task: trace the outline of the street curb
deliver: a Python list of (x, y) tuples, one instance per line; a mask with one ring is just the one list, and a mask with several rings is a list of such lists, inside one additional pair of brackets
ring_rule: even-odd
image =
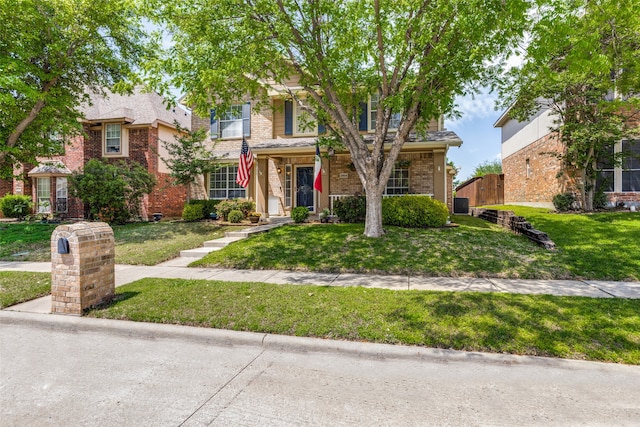
[(374, 359), (399, 359), (435, 362), (445, 364), (471, 362), (485, 364), (514, 365), (534, 365), (570, 369), (576, 364), (600, 364), (610, 369), (614, 366), (628, 367), (628, 365), (533, 356), (526, 356), (463, 351), (412, 346), (335, 340), (281, 335), (167, 324), (161, 324), (49, 314), (4, 311), (0, 311), (0, 327), (10, 325), (21, 325), (74, 333), (90, 333), (96, 331), (109, 332), (117, 335), (140, 339), (156, 340), (161, 339), (179, 339), (211, 345), (224, 346), (246, 346), (261, 347), (266, 350), (285, 351), (296, 353), (337, 353), (357, 358)]

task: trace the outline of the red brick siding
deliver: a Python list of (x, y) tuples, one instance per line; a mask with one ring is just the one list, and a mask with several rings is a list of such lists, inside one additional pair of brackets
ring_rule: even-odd
[[(562, 153), (563, 145), (555, 133), (551, 133), (502, 160), (502, 165), (504, 176), (504, 203), (551, 203), (553, 198), (556, 194), (571, 191), (573, 187), (571, 179), (564, 173), (559, 179), (557, 175), (562, 165), (561, 160), (546, 153)], [(529, 159), (529, 175), (527, 175), (526, 160)]]

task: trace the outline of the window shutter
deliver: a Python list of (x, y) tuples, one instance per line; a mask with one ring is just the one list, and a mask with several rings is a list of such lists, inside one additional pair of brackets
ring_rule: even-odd
[(215, 109), (211, 109), (210, 112), (210, 135), (212, 139), (216, 139), (218, 138), (219, 130), (219, 122), (216, 118), (216, 113)]
[(285, 131), (285, 135), (293, 135), (293, 104), (291, 100), (284, 100), (284, 111), (285, 117), (284, 116), (285, 125), (284, 123)]
[(319, 122), (318, 125), (318, 135), (326, 134), (326, 128), (324, 124)]
[(361, 112), (359, 118), (359, 131), (368, 131), (368, 104), (365, 102), (361, 102), (360, 105)]
[(250, 102), (246, 102), (248, 103), (243, 104), (242, 108), (243, 128), (243, 136), (248, 137), (250, 137), (251, 133), (251, 125), (250, 121), (251, 111), (251, 106)]

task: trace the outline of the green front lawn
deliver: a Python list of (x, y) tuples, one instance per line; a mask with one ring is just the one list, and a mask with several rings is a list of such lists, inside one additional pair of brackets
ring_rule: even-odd
[(639, 281), (640, 275), (640, 214), (614, 213), (587, 215), (568, 215), (548, 213), (544, 210), (515, 210), (517, 214), (522, 214), (538, 228), (547, 232), (559, 249), (554, 252), (539, 247), (525, 238), (514, 234), (497, 225), (470, 216), (453, 216), (453, 221), (461, 225), (456, 228), (430, 229), (404, 229), (396, 227), (385, 227), (387, 232), (382, 238), (372, 239), (363, 236), (363, 224), (340, 224), (288, 225), (234, 244), (191, 264), (197, 266), (259, 269), (285, 269), (296, 270), (449, 276), (500, 277), (539, 279), (563, 279), (572, 278)]
[(545, 209), (510, 206), (499, 206), (500, 209), (514, 211), (517, 215), (524, 216), (534, 227), (547, 233), (559, 248), (558, 255), (559, 261), (566, 265), (573, 275), (580, 277), (604, 279), (640, 281), (640, 213), (620, 212), (612, 212), (588, 214), (562, 214), (550, 213)]
[[(136, 223), (113, 226), (115, 242), (115, 262), (121, 264), (154, 265), (178, 256), (180, 251), (202, 246), (203, 242), (224, 236), (225, 231), (238, 229), (235, 227), (223, 227), (210, 222), (199, 222), (191, 223), (162, 221), (157, 223)], [(33, 223), (12, 223), (8, 224), (0, 224), (0, 260), (9, 261), (50, 261), (50, 237), (56, 225)]]
[(464, 292), (400, 291), (354, 287), (345, 288), (170, 279), (144, 279), (118, 288), (115, 302), (88, 312), (88, 316), (148, 322), (164, 323), (300, 336), (413, 345), (462, 350), (582, 359), (634, 364), (640, 364), (640, 300), (606, 299)]
[(51, 289), (51, 273), (20, 272), (14, 272), (0, 271), (0, 309), (49, 294)]

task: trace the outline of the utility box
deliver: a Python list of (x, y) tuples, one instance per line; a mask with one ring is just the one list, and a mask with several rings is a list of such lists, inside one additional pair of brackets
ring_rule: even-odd
[(457, 197), (455, 198), (454, 199), (454, 214), (469, 214), (469, 199), (467, 198), (461, 198)]
[(113, 231), (108, 224), (101, 222), (80, 222), (78, 223), (58, 226), (51, 235), (52, 283), (51, 293), (52, 305), (51, 311), (55, 314), (61, 314), (82, 315), (84, 309), (110, 301), (113, 297), (115, 292), (115, 248)]

